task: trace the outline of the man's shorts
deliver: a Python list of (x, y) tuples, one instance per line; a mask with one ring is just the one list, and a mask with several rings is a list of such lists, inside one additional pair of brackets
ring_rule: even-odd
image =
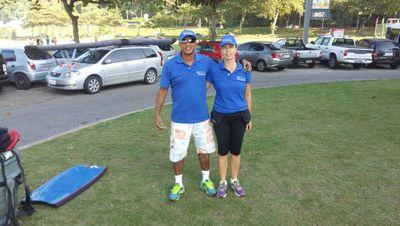
[(177, 162), (183, 159), (187, 156), (187, 151), (190, 141), (191, 136), (193, 135), (198, 154), (207, 154), (215, 152), (216, 147), (215, 145), (213, 133), (210, 121), (208, 119), (202, 122), (196, 123), (181, 123), (171, 122), (170, 152), (170, 160), (173, 162)]

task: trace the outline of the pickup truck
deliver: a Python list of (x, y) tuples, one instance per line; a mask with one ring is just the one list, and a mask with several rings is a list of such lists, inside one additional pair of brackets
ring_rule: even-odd
[(0, 55), (0, 92), (2, 91), (4, 83), (7, 83), (8, 81), (8, 76), (6, 67), (6, 63), (5, 60), (1, 54)]
[(356, 47), (354, 39), (347, 36), (342, 36), (338, 37), (330, 35), (327, 35), (318, 37), (315, 41), (313, 41), (306, 47), (315, 48), (321, 50), (321, 61), (329, 62), (329, 68), (333, 69), (337, 68), (341, 64), (352, 64), (354, 68), (359, 68), (363, 65), (372, 63), (372, 56), (373, 50), (368, 48)]
[(281, 39), (277, 41), (276, 40), (276, 44), (282, 47), (293, 51), (294, 55), (293, 61), (293, 65), (295, 66), (299, 64), (306, 64), (311, 68), (315, 66), (316, 62), (319, 62), (320, 58), (320, 55), (321, 51), (317, 49), (311, 48), (306, 47), (306, 46), (302, 39), (298, 38), (289, 38), (285, 39)]

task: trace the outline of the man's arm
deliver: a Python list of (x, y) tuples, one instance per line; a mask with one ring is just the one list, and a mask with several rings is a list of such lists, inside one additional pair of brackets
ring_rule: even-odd
[(242, 59), (241, 62), (245, 71), (252, 71), (252, 67), (251, 63), (247, 60), (246, 59)]
[(163, 123), (160, 115), (161, 113), (162, 108), (165, 102), (166, 97), (168, 93), (168, 89), (164, 88), (160, 88), (157, 94), (156, 100), (155, 113), (155, 122), (156, 126), (159, 130), (163, 130), (166, 128)]

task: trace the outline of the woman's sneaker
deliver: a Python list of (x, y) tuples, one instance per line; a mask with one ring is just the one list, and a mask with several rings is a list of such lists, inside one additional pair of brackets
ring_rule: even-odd
[(227, 194), (227, 189), (228, 187), (226, 182), (221, 182), (217, 190), (217, 192), (216, 196), (220, 198), (225, 198)]
[(233, 190), (235, 195), (239, 197), (241, 197), (245, 196), (245, 192), (243, 188), (241, 186), (239, 182), (239, 181), (236, 180), (232, 183), (231, 181), (230, 186)]

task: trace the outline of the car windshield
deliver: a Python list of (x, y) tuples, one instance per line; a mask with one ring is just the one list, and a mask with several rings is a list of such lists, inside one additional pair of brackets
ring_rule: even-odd
[(269, 43), (265, 45), (272, 50), (277, 50), (281, 49), (281, 46), (279, 44), (275, 43)]
[(30, 51), (25, 51), (25, 53), (28, 58), (28, 59), (35, 60), (44, 60), (52, 58), (52, 57), (48, 52), (37, 50), (28, 50)]
[(353, 39), (341, 38), (335, 38), (332, 44), (334, 46), (355, 46), (354, 40)]
[(104, 57), (110, 50), (102, 49), (100, 50), (92, 50), (85, 53), (75, 60), (77, 62), (81, 63), (94, 64), (96, 63)]

